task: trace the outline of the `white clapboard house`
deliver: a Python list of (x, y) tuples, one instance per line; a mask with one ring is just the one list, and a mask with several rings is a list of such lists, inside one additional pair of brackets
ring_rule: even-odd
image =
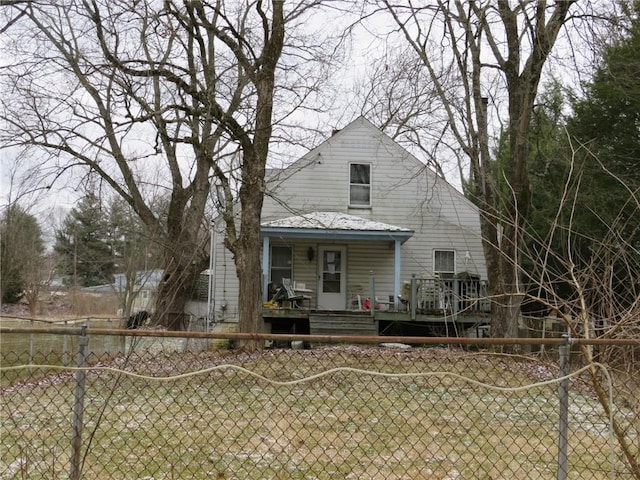
[[(269, 171), (261, 225), (262, 247), (264, 318), (266, 331), (301, 333), (354, 333), (371, 334), (403, 331), (427, 334), (475, 324), (486, 320), (486, 269), (481, 242), (478, 209), (458, 191), (364, 118), (360, 117), (340, 130), (287, 168)], [(238, 282), (232, 257), (223, 245), (223, 224), (217, 222), (212, 300), (216, 322), (237, 322), (238, 302)]]

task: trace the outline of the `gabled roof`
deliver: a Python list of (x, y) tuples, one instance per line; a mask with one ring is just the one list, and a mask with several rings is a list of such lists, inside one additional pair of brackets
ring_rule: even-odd
[[(287, 181), (286, 172), (295, 172), (305, 167), (317, 159), (324, 149), (331, 148), (332, 142), (338, 142), (341, 138), (348, 137), (351, 131), (359, 127), (365, 127), (378, 141), (383, 143), (388, 148), (390, 152), (395, 153), (403, 158), (413, 162), (416, 167), (423, 168), (431, 177), (434, 182), (444, 185), (448, 192), (462, 202), (464, 202), (474, 209), (478, 208), (472, 201), (465, 197), (463, 193), (457, 189), (443, 178), (439, 176), (429, 167), (422, 162), (415, 156), (363, 116), (359, 116), (342, 128), (334, 131), (333, 135), (325, 139), (292, 163), (282, 168), (267, 168), (266, 173), (266, 181), (277, 179), (279, 174), (285, 174), (284, 181)], [(217, 214), (212, 221), (217, 222), (221, 222), (224, 216)], [(239, 208), (239, 200), (236, 198), (234, 205)]]
[(423, 162), (370, 121), (365, 117), (361, 115), (340, 129), (336, 129), (332, 135), (307, 152), (294, 162), (286, 167), (277, 169), (269, 169), (270, 175), (274, 176), (287, 171), (294, 171), (303, 168), (315, 159), (327, 148), (331, 148), (330, 145), (338, 142), (345, 137), (349, 136), (353, 130), (362, 127), (366, 128), (377, 141), (382, 142), (392, 155), (397, 155), (411, 162), (418, 168), (424, 168), (433, 181), (444, 185), (452, 195), (476, 209), (478, 208), (464, 194), (443, 178), (437, 175), (435, 171)]
[(340, 129), (335, 129), (330, 137), (323, 139), (319, 144), (312, 148), (293, 163), (281, 169), (271, 169), (272, 172), (283, 171), (290, 169), (294, 170), (302, 167), (314, 159), (329, 145), (335, 142), (339, 142), (343, 138), (349, 136), (351, 131), (364, 126), (370, 133), (380, 141), (385, 143), (392, 148), (394, 148), (401, 154), (410, 158), (419, 165), (425, 165), (407, 151), (390, 137), (363, 116), (360, 116), (355, 119)]
[(413, 236), (414, 230), (370, 220), (340, 212), (312, 212), (305, 214), (261, 223), (261, 233), (263, 237), (304, 238), (320, 239), (367, 240), (398, 240), (403, 243)]

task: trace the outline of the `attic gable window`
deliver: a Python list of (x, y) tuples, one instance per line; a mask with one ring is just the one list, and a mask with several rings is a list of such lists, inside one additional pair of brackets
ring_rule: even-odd
[(349, 206), (362, 207), (367, 207), (371, 206), (371, 164), (366, 164), (352, 163), (350, 166), (349, 193)]

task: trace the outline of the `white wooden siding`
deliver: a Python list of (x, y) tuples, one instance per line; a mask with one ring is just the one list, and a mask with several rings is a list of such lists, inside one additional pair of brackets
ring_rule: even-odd
[[(437, 177), (418, 160), (363, 118), (359, 118), (286, 169), (270, 172), (269, 193), (264, 202), (263, 222), (315, 211), (338, 211), (414, 230), (414, 236), (402, 246), (401, 281), (410, 280), (412, 273), (419, 277), (432, 274), (433, 251), (437, 249), (454, 249), (456, 253), (456, 272), (467, 271), (486, 279), (486, 270), (480, 236), (478, 209), (453, 187)], [(394, 255), (390, 243), (376, 242), (339, 243), (347, 246), (348, 295), (359, 288), (368, 297), (369, 285), (369, 271), (374, 270), (377, 296), (393, 295), (393, 281)], [(222, 237), (220, 233), (216, 268), (217, 275), (215, 296), (218, 307), (223, 297), (228, 303), (224, 319), (237, 317), (237, 298), (238, 284), (232, 257), (221, 245)], [(371, 208), (348, 208), (349, 188), (349, 163), (371, 163)], [(294, 281), (305, 283), (308, 288), (317, 289), (317, 259), (309, 262), (307, 256), (308, 247), (312, 245), (317, 256), (318, 244), (310, 241), (284, 241), (294, 247)], [(467, 251), (470, 259), (465, 261)]]

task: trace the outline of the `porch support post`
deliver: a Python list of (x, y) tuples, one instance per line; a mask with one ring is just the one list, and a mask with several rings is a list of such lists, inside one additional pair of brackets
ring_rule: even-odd
[(395, 251), (394, 274), (394, 304), (395, 310), (398, 310), (399, 306), (400, 285), (401, 265), (401, 242), (397, 239), (395, 241)]
[(268, 299), (268, 283), (269, 277), (268, 273), (269, 269), (270, 243), (270, 237), (265, 235), (263, 239), (263, 243), (262, 274), (262, 299), (265, 303)]

